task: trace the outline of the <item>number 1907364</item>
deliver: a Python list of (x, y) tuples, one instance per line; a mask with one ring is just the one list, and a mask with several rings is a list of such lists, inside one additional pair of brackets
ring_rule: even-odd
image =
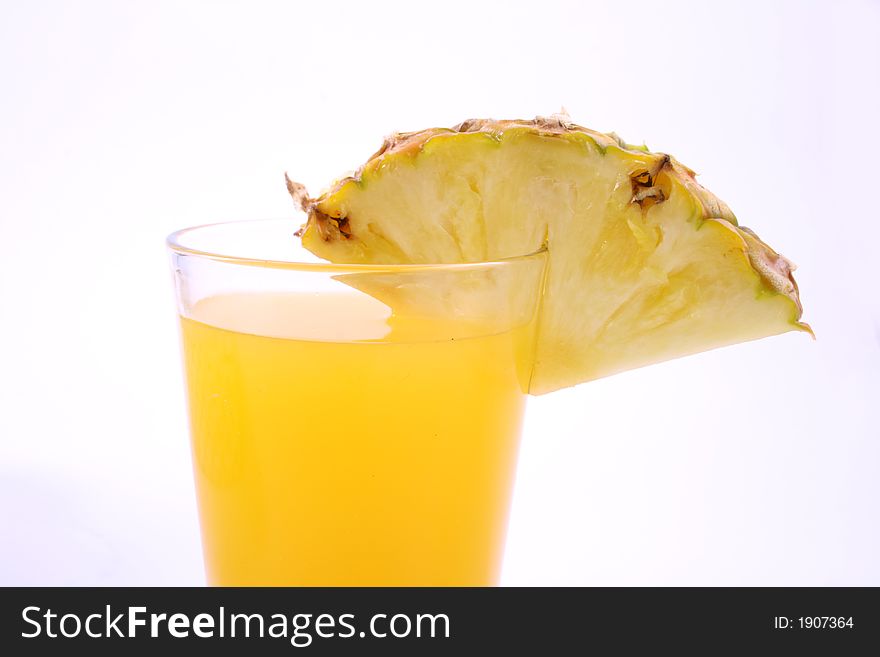
[(853, 617), (817, 616), (808, 616), (806, 617), (797, 617), (797, 623), (801, 629), (853, 629)]

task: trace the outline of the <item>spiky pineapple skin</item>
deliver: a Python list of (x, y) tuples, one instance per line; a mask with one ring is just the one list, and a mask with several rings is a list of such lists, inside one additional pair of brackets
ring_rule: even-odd
[[(656, 248), (657, 237), (651, 235), (651, 218), (675, 203), (679, 214), (694, 230), (713, 235), (711, 242), (742, 270), (743, 279), (753, 277), (758, 294), (764, 294), (781, 308), (770, 314), (782, 317), (753, 330), (746, 324), (713, 342), (673, 345), (675, 335), (660, 340), (661, 347), (634, 339), (631, 348), (601, 345), (592, 351), (578, 348), (579, 335), (560, 336), (560, 349), (539, 348), (531, 392), (541, 393), (631, 368), (717, 346), (791, 330), (811, 331), (809, 326), (799, 321), (802, 313), (797, 286), (792, 275), (793, 266), (748, 229), (739, 226), (733, 213), (721, 200), (697, 183), (693, 171), (668, 155), (628, 145), (615, 135), (596, 132), (572, 123), (562, 116), (510, 121), (468, 120), (451, 129), (437, 128), (387, 137), (382, 147), (354, 175), (341, 179), (328, 191), (314, 199), (308, 197), (303, 188), (288, 180), (288, 189), (309, 216), (301, 231), (304, 247), (334, 262), (471, 261), (519, 255), (537, 246), (540, 230), (522, 241), (523, 251), (516, 253), (481, 252), (475, 251), (449, 254), (449, 250), (420, 254), (410, 249), (380, 244), (378, 234), (366, 234), (371, 230), (352, 209), (360, 195), (366, 193), (397, 167), (417, 166), (419, 158), (441, 157), (450, 148), (488, 149), (493, 145), (540, 142), (539, 148), (560, 149), (559, 153), (593, 155), (598, 153), (624, 173), (632, 190), (625, 190), (632, 209), (627, 220), (636, 242), (644, 238), (648, 249)], [(554, 235), (549, 242), (552, 255), (554, 239), (564, 239), (564, 235)], [(583, 333), (589, 339), (596, 338), (589, 329)]]

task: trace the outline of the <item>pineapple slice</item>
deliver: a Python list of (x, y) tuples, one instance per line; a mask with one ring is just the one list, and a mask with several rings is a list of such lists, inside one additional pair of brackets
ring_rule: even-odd
[(579, 127), (559, 115), (527, 121), (468, 120), (454, 128), (393, 135), (354, 176), (342, 179), (320, 197), (311, 200), (301, 185), (288, 180), (288, 190), (309, 216), (300, 233), (305, 248), (330, 261), (352, 263), (445, 263), (493, 260), (529, 253), (546, 244), (549, 254), (549, 270), (542, 303), (530, 393), (539, 394), (649, 364), (725, 345), (795, 330), (812, 331), (800, 320), (801, 308), (791, 263), (738, 223), (727, 206), (695, 181), (693, 172), (669, 156), (628, 145), (618, 138)]

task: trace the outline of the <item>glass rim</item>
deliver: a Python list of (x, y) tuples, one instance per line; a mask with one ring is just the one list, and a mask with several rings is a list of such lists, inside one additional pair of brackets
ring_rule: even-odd
[(262, 223), (290, 221), (280, 218), (252, 219), (224, 221), (201, 224), (177, 230), (167, 236), (165, 242), (167, 248), (175, 254), (205, 258), (215, 261), (244, 266), (314, 272), (381, 272), (398, 273), (419, 271), (468, 270), (503, 267), (545, 257), (548, 251), (545, 243), (532, 252), (508, 257), (489, 260), (454, 263), (389, 263), (385, 264), (322, 262), (308, 262), (292, 260), (269, 259), (240, 256), (229, 253), (195, 248), (184, 244), (181, 239), (200, 230), (222, 227)]

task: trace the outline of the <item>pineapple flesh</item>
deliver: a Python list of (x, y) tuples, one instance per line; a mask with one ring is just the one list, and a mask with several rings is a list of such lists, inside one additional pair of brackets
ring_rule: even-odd
[(343, 263), (452, 263), (496, 260), (530, 253), (545, 245), (550, 255), (540, 314), (537, 345), (529, 392), (540, 394), (637, 367), (717, 347), (795, 330), (811, 332), (800, 320), (801, 308), (791, 263), (738, 223), (728, 207), (696, 182), (693, 172), (669, 156), (626, 144), (615, 135), (595, 132), (571, 123), (565, 116), (523, 121), (469, 120), (451, 129), (438, 128), (391, 136), (355, 175), (341, 180), (319, 198), (309, 198), (303, 186), (288, 180), (288, 190), (309, 216), (300, 233), (305, 247), (322, 258)]

